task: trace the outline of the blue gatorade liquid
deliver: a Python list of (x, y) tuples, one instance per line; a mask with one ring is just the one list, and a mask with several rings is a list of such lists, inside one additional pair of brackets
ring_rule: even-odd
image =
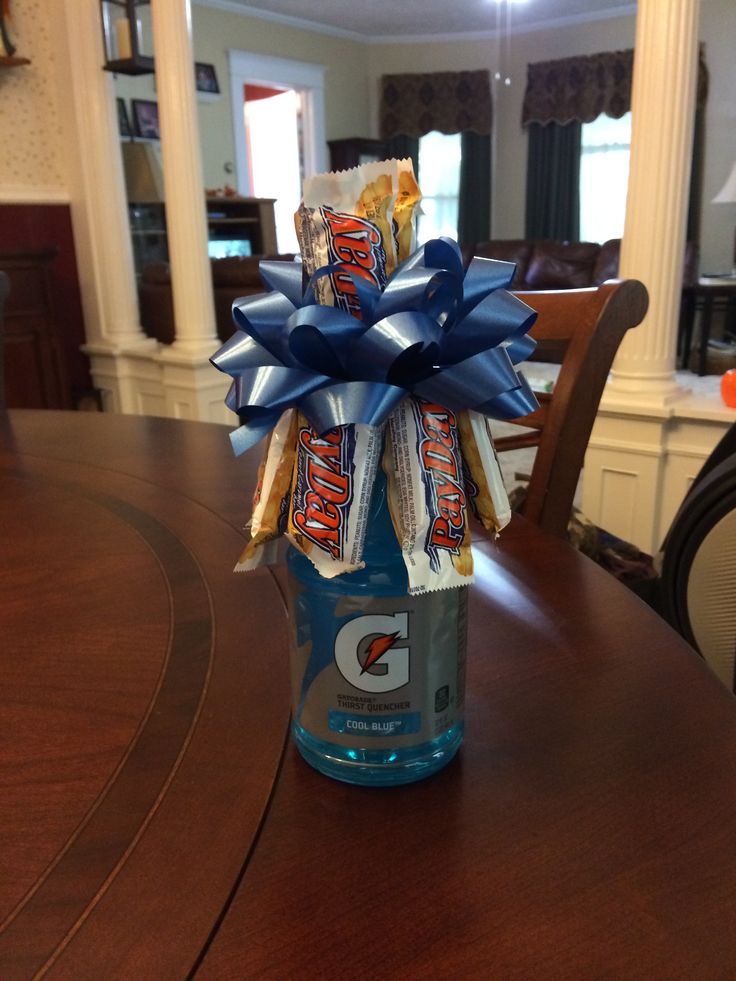
[(293, 721), (292, 734), (299, 751), (309, 764), (328, 776), (351, 783), (377, 786), (407, 783), (429, 776), (449, 763), (463, 739), (467, 587), (452, 588), (409, 597), (405, 566), (388, 513), (385, 476), (379, 469), (370, 509), (364, 554), (365, 569), (330, 579), (322, 578), (305, 556), (291, 546), (288, 553)]

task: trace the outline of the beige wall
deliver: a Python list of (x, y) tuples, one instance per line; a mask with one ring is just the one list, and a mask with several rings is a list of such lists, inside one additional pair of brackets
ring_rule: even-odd
[[(327, 139), (366, 134), (369, 126), (368, 101), (367, 46), (354, 41), (303, 30), (195, 3), (192, 7), (194, 59), (215, 66), (221, 92), (220, 98), (200, 98), (198, 104), (205, 188), (212, 188), (235, 183), (235, 176), (224, 171), (225, 164), (235, 160), (232, 126), (232, 114), (228, 70), (228, 50), (239, 50), (325, 66), (325, 120)], [(127, 78), (120, 76), (116, 83), (118, 94), (125, 98), (129, 111), (131, 98), (156, 99), (151, 77)]]
[(713, 204), (712, 199), (721, 189), (736, 159), (736, 0), (702, 0), (700, 37), (705, 46), (706, 58), (710, 76), (710, 84), (706, 115), (706, 138), (701, 225), (701, 271), (723, 271), (730, 269), (734, 245), (734, 229), (736, 225), (736, 204)]
[(14, 68), (0, 69), (0, 200), (63, 200), (67, 193), (65, 157), (61, 143), (60, 114), (70, 110), (55, 81), (56, 41), (53, 18), (48, 16), (47, 0), (26, 0), (13, 4), (13, 26), (12, 35), (17, 47), (16, 55), (29, 58), (32, 64)]

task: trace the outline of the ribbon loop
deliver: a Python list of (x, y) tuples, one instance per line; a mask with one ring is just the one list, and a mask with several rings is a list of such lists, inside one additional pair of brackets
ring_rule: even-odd
[[(537, 403), (524, 377), (513, 367), (532, 353), (535, 342), (526, 334), (537, 314), (507, 290), (516, 268), (512, 263), (474, 257), (465, 270), (459, 244), (445, 237), (425, 243), (395, 270), (382, 292), (339, 262), (316, 270), (303, 290), (301, 262), (261, 261), (261, 274), (271, 292), (237, 300), (232, 308), (237, 331), (210, 360), (234, 380), (225, 403), (240, 415), (244, 425), (231, 436), (236, 453), (256, 443), (287, 407), (297, 406), (319, 432), (354, 422), (380, 426), (402, 398), (411, 393), (439, 402), (454, 411), (469, 408), (497, 418), (519, 418), (535, 408)], [(315, 303), (315, 283), (338, 270), (352, 279), (362, 318)]]
[(299, 407), (319, 435), (337, 426), (358, 423), (379, 427), (406, 395), (406, 391), (402, 388), (382, 383), (353, 381), (331, 384), (305, 397)]

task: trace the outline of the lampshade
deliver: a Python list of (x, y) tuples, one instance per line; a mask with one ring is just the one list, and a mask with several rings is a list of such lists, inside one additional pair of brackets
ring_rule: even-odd
[(735, 162), (724, 185), (717, 195), (713, 199), (713, 203), (736, 203), (736, 162)]
[(125, 177), (127, 200), (131, 203), (160, 203), (164, 201), (164, 190), (161, 166), (154, 148), (150, 143), (138, 142), (125, 142), (121, 144)]

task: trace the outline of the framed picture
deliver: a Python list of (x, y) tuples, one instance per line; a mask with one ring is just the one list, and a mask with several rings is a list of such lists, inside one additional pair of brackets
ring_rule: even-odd
[(195, 71), (196, 91), (213, 94), (219, 94), (220, 90), (214, 65), (199, 63), (195, 63)]
[(148, 100), (136, 99), (131, 100), (133, 118), (136, 135), (143, 138), (160, 139), (160, 134), (159, 125), (158, 106), (157, 102)]
[(119, 136), (129, 138), (132, 136), (132, 132), (124, 100), (123, 98), (116, 98), (119, 132)]

